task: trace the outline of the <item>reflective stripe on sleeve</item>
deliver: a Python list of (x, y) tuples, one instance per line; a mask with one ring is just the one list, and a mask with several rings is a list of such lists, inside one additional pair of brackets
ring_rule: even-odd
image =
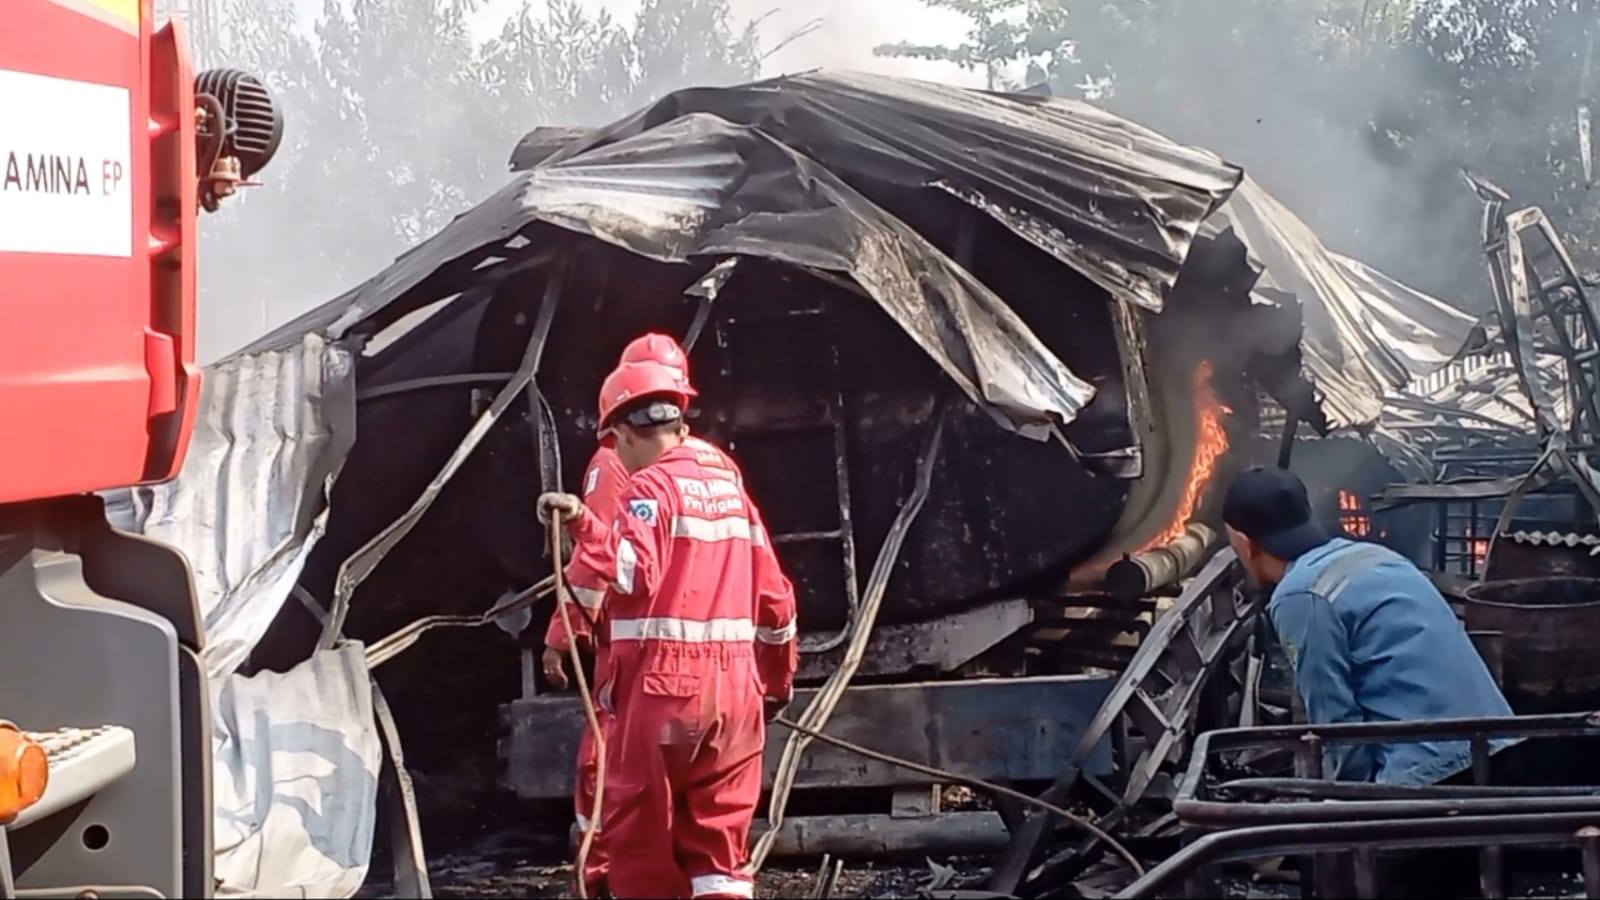
[(635, 574), (638, 561), (637, 554), (630, 540), (623, 537), (619, 542), (616, 554), (616, 583), (619, 590), (623, 593), (632, 593), (634, 589)]
[(780, 628), (757, 627), (756, 632), (756, 639), (763, 643), (778, 645), (784, 644), (794, 639), (797, 633), (797, 623), (792, 620), (788, 624)]
[(589, 588), (569, 585), (568, 590), (573, 600), (585, 609), (594, 610), (601, 608), (605, 592)]
[(750, 642), (755, 639), (757, 630), (751, 619), (718, 619), (699, 621), (665, 617), (614, 620), (611, 625), (612, 641), (633, 640), (663, 640), (689, 643)]

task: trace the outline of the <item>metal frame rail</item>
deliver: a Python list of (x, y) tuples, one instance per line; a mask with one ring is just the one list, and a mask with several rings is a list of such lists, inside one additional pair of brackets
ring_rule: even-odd
[(1568, 812), (1538, 814), (1367, 820), (1324, 823), (1294, 823), (1240, 828), (1204, 835), (1113, 896), (1117, 898), (1150, 898), (1162, 895), (1174, 882), (1183, 882), (1182, 895), (1189, 897), (1217, 896), (1197, 876), (1204, 869), (1214, 864), (1322, 851), (1350, 851), (1358, 862), (1354, 894), (1364, 899), (1380, 897), (1375, 875), (1376, 850), (1457, 847), (1551, 846), (1576, 843), (1583, 849), (1585, 897), (1600, 898), (1600, 846), (1589, 832), (1600, 819), (1600, 813)]
[[(1187, 832), (1209, 832), (1141, 879), (1120, 896), (1150, 896), (1175, 879), (1185, 880), (1188, 890), (1204, 896), (1202, 870), (1215, 863), (1300, 852), (1354, 851), (1356, 890), (1364, 896), (1374, 896), (1372, 848), (1470, 846), (1482, 848), (1484, 895), (1504, 896), (1500, 849), (1506, 845), (1583, 843), (1587, 870), (1600, 874), (1593, 835), (1577, 831), (1600, 825), (1600, 786), (1511, 787), (1490, 785), (1490, 741), (1503, 738), (1539, 739), (1600, 736), (1600, 712), (1541, 716), (1227, 729), (1200, 734), (1172, 808)], [(1322, 752), (1329, 745), (1455, 740), (1471, 742), (1475, 785), (1417, 786), (1345, 783), (1321, 780)], [(1297, 757), (1297, 767), (1313, 778), (1245, 778), (1222, 781), (1210, 769), (1211, 762), (1246, 751), (1283, 750)], [(1318, 894), (1336, 897), (1331, 865), (1320, 866)], [(1590, 896), (1600, 897), (1599, 876), (1590, 885)]]

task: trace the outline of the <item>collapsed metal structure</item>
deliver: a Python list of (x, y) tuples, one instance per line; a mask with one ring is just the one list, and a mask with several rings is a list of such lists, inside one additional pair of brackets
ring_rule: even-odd
[[(1113, 883), (1114, 897), (1214, 896), (1216, 864), (1303, 855), (1301, 896), (1384, 896), (1377, 853), (1414, 848), (1479, 847), (1479, 889), (1484, 897), (1508, 897), (1507, 847), (1577, 847), (1584, 896), (1600, 896), (1600, 785), (1551, 783), (1563, 772), (1580, 772), (1594, 745), (1570, 746), (1599, 733), (1593, 709), (1600, 697), (1589, 638), (1600, 603), (1600, 582), (1592, 565), (1581, 562), (1597, 544), (1596, 480), (1587, 456), (1594, 448), (1596, 335), (1594, 305), (1553, 227), (1536, 207), (1505, 213), (1506, 195), (1485, 181), (1468, 178), (1485, 202), (1484, 246), (1496, 302), (1492, 343), (1472, 349), (1480, 361), (1462, 361), (1423, 386), (1432, 396), (1400, 396), (1378, 423), (1374, 436), (1397, 460), (1435, 477), (1388, 487), (1370, 511), (1362, 500), (1339, 503), (1347, 534), (1385, 540), (1373, 523), (1407, 502), (1434, 501), (1437, 576), (1518, 713), (1550, 713), (1501, 720), (1232, 728), (1200, 735), (1170, 808), (1186, 844), (1148, 872)], [(1472, 741), (1473, 785), (1413, 787), (1336, 783), (1322, 780), (1322, 747), (1331, 742), (1452, 740)], [(1515, 784), (1491, 784), (1490, 738), (1526, 740), (1559, 739), (1567, 755), (1550, 748), (1514, 771)], [(1056, 887), (1040, 878), (1020, 883), (1004, 865), (997, 869), (998, 889), (1045, 897)], [(1534, 519), (1518, 512), (1524, 499), (1543, 491), (1547, 501)], [(1296, 777), (1260, 777), (1290, 761)], [(1246, 691), (1246, 708), (1262, 695)], [(1250, 667), (1263, 665), (1251, 650)]]
[[(1091, 802), (1100, 826), (1157, 841), (1179, 825), (1169, 813), (1146, 816), (1142, 801), (1167, 795), (1194, 733), (1287, 705), (1262, 686), (1268, 656), (1250, 597), (1220, 543), (1212, 486), (1238, 466), (1282, 455), (1258, 436), (1263, 416), (1280, 410), (1290, 446), (1297, 426), (1375, 430), (1387, 459), (1351, 440), (1346, 471), (1314, 486), (1330, 515), (1424, 451), (1385, 420), (1387, 396), (1441, 368), (1484, 337), (1475, 320), (1322, 246), (1306, 226), (1234, 166), (1084, 104), (844, 73), (815, 73), (735, 87), (681, 91), (604, 129), (539, 129), (516, 147), (511, 183), (372, 279), (214, 366), (190, 463), (177, 483), (120, 497), (125, 527), (170, 540), (190, 553), (205, 598), (209, 669), (221, 680), (300, 672), (307, 658), (354, 646), (385, 688), (429, 819), (477, 814), (497, 767), (516, 797), (548, 805), (552, 827), (565, 827), (580, 709), (573, 697), (547, 693), (533, 661), (545, 611), (528, 613), (548, 567), (532, 511), (536, 494), (572, 483), (593, 448), (593, 395), (617, 350), (642, 330), (682, 335), (704, 403), (694, 427), (735, 452), (800, 591), (803, 651), (799, 724), (961, 775)], [(1045, 821), (999, 799), (993, 809), (946, 810), (942, 783), (774, 728), (768, 759), (774, 802), (758, 850), (855, 853), (920, 847), (1005, 849), (991, 886), (1008, 893), (1050, 893), (1098, 862), (1093, 841), (1058, 845)], [(804, 812), (789, 815), (789, 790), (827, 789)]]

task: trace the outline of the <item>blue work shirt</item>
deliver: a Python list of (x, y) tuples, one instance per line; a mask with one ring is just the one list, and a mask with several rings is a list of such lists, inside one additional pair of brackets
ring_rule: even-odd
[[(1268, 611), (1295, 674), (1296, 687), (1312, 724), (1510, 716), (1513, 712), (1456, 615), (1429, 579), (1407, 559), (1381, 546), (1336, 538), (1294, 560), (1273, 592)], [(1433, 784), (1471, 767), (1471, 749), (1466, 741), (1329, 746), (1324, 753), (1324, 778), (1412, 785)], [(1515, 741), (1492, 742), (1495, 751)]]

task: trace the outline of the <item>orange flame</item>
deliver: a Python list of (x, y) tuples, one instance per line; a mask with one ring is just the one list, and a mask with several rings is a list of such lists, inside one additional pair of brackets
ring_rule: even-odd
[(1465, 537), (1467, 538), (1468, 550), (1476, 566), (1481, 566), (1486, 560), (1490, 541), (1486, 538), (1476, 537), (1473, 529), (1469, 527), (1466, 531)]
[(1354, 537), (1367, 537), (1371, 531), (1371, 522), (1359, 497), (1353, 493), (1340, 488), (1339, 493), (1340, 527), (1347, 534)]
[(1229, 438), (1222, 420), (1233, 411), (1218, 400), (1212, 386), (1213, 366), (1209, 361), (1202, 361), (1196, 368), (1193, 377), (1197, 431), (1198, 437), (1183, 494), (1174, 518), (1167, 528), (1141, 547), (1141, 551), (1172, 542), (1182, 536), (1197, 511), (1216, 468), (1217, 461), (1229, 450)]

